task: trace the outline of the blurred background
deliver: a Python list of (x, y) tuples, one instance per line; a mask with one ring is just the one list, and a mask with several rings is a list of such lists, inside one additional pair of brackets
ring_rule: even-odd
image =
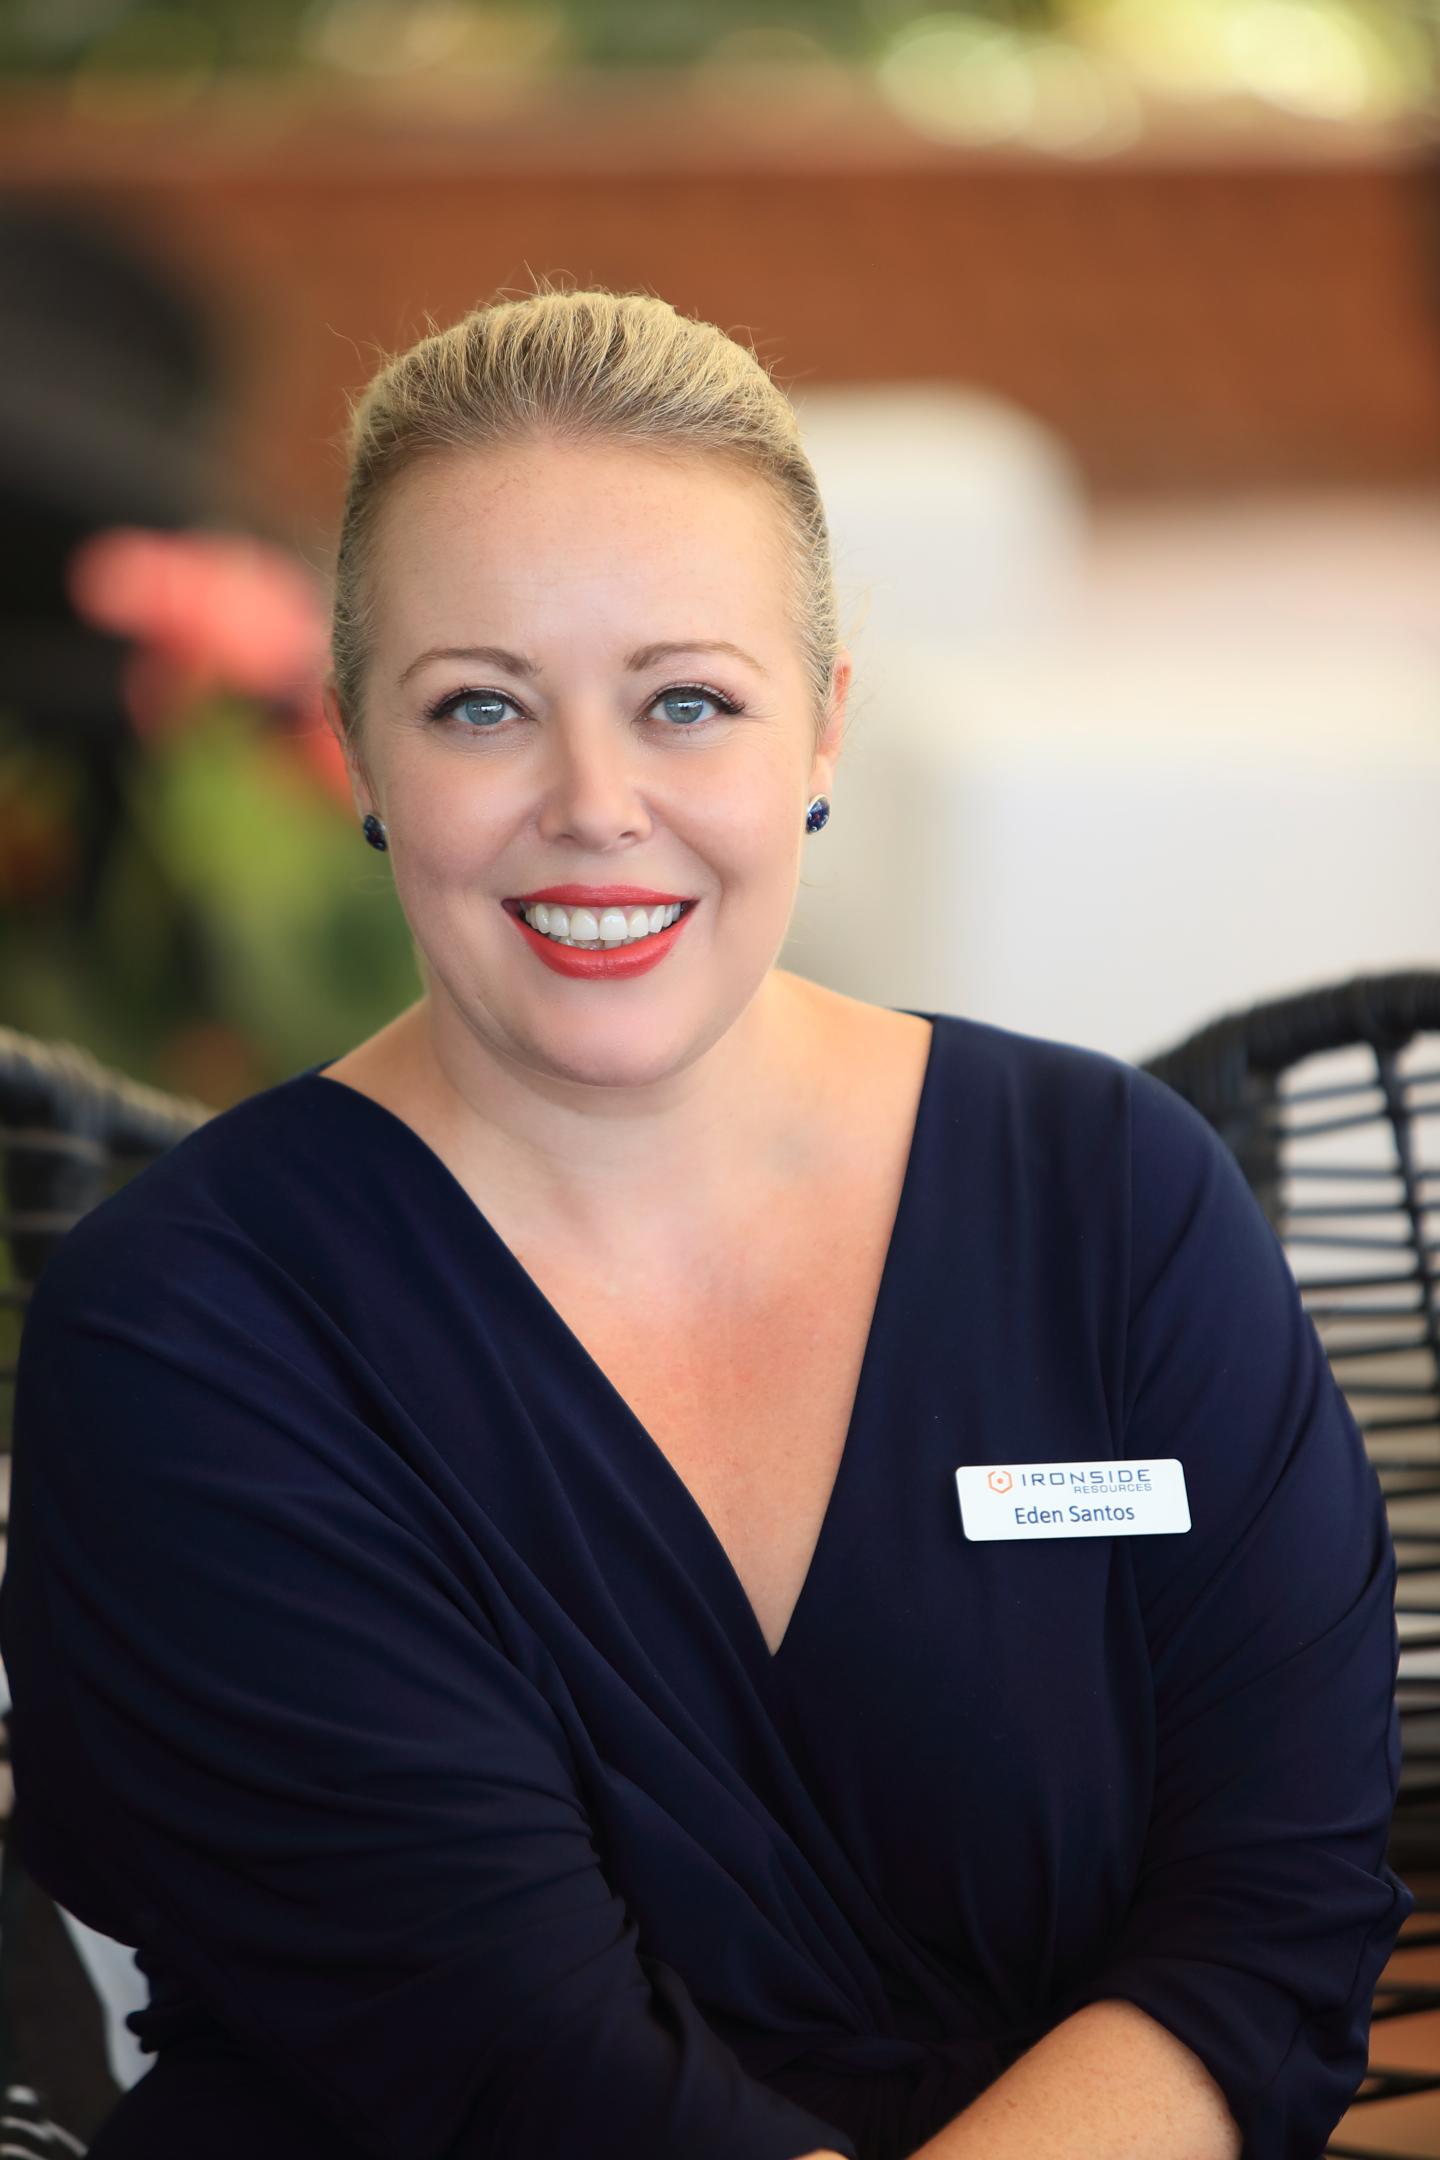
[(830, 827), (811, 842), (784, 964), (876, 1002), (955, 1011), (1141, 1058), (1220, 1009), (1359, 968), (1426, 960), (1440, 913), (1440, 850), (1431, 843), (1440, 739), (1440, 170), (1435, 152), (1440, 15), (1405, 0), (1027, 0), (926, 11), (899, 0), (521, 0), (12, 0), (0, 17), (0, 839), (0, 1020), (219, 1106), (362, 1038), (420, 988), (384, 858), (366, 848), (318, 705), (345, 405), (384, 354), (536, 272), (654, 292), (751, 340), (795, 400), (828, 502), (857, 677)]

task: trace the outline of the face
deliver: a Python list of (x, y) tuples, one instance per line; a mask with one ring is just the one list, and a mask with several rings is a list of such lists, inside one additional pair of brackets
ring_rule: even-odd
[[(351, 765), (357, 808), (384, 818), (398, 896), (423, 961), (434, 1026), (454, 1031), (537, 1073), (588, 1083), (640, 1085), (691, 1061), (728, 1029), (760, 988), (786, 935), (801, 868), (806, 804), (831, 788), (851, 663), (842, 655), (819, 747), (800, 650), (784, 601), (780, 513), (760, 484), (705, 461), (671, 462), (631, 448), (545, 445), (497, 454), (459, 453), (409, 469), (388, 495), (376, 529), (374, 635), (365, 687), (359, 761)], [(519, 900), (574, 886), (566, 918), (576, 939), (615, 930), (618, 905), (629, 938), (644, 907), (645, 936), (592, 954), (558, 947), (521, 918)], [(663, 900), (684, 902), (679, 923), (652, 938), (648, 923)]]

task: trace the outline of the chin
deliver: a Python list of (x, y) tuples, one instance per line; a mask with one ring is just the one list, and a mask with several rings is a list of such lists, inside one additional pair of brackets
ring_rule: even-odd
[(710, 1036), (697, 1045), (671, 1014), (643, 1012), (638, 1006), (623, 1018), (609, 1012), (591, 1019), (547, 1018), (522, 1031), (535, 1058), (549, 1070), (580, 1083), (601, 1086), (643, 1086), (665, 1078), (706, 1048)]

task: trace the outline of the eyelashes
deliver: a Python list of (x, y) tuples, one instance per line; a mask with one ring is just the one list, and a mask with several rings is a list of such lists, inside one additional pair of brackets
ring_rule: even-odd
[[(425, 721), (453, 725), (458, 719), (458, 708), (471, 701), (519, 708), (510, 695), (476, 687), (467, 687), (446, 695), (424, 709)], [(698, 683), (681, 683), (657, 692), (648, 711), (664, 699), (674, 697), (698, 697), (715, 703), (726, 716), (742, 715), (746, 709), (742, 703), (707, 685)], [(678, 735), (699, 734), (710, 722), (700, 721), (667, 723), (662, 731)], [(502, 732), (503, 722), (490, 726), (461, 725), (461, 731), (477, 737)]]

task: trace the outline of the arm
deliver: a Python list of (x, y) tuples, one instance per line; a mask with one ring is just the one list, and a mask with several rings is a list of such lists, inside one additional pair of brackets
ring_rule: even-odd
[(681, 1975), (652, 1957), (602, 1868), (560, 1717), (499, 1641), (480, 1556), (446, 1541), (446, 1515), (381, 1426), (386, 1420), (300, 1288), (229, 1232), (181, 1242), (165, 1231), (162, 1275), (142, 1250), (79, 1226), (47, 1268), (27, 1314), (17, 1389), (10, 1553), (0, 1601), (0, 1639), (12, 1688), (17, 1837), (36, 1877), (66, 1908), (151, 1951), (241, 2048), (284, 2072), (362, 2153), (397, 2160), (791, 2160), (824, 2138), (848, 2160), (857, 2154), (836, 2129), (752, 2078), (707, 2024)]
[(1139, 1070), (1131, 1072), (1131, 1265), (1117, 1455), (1132, 1460), (1178, 1456), (1186, 1474), (1191, 1530), (1113, 1540), (1118, 1594), (1135, 1600), (1146, 1634), (1154, 1692), (1155, 1756), (1147, 1834), (1129, 1909), (1097, 1966), (1057, 2004), (1046, 2034), (924, 2149), (935, 2160), (1127, 2160), (1150, 2151), (1207, 2160), (1243, 2160), (1314, 2160), (1365, 2076), (1373, 1990), (1415, 1900), (1385, 1859), (1399, 1769), (1393, 1551), (1381, 1486), (1278, 1241), (1227, 1146), (1183, 1099)]
[(1218, 2086), (1193, 2052), (1137, 2006), (1125, 2001), (1095, 2000), (1056, 2026), (1005, 2071), (959, 2117), (914, 2152), (913, 2160), (1083, 2160), (1190, 2160), (1241, 2160), (1241, 2137)]

